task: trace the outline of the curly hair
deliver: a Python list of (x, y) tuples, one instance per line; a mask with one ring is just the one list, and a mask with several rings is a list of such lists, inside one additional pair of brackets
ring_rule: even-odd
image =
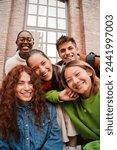
[(0, 89), (0, 131), (2, 135), (3, 139), (7, 140), (11, 138), (12, 137), (17, 141), (18, 141), (20, 137), (20, 133), (17, 122), (17, 113), (19, 109), (18, 106), (18, 98), (16, 97), (15, 90), (18, 82), (20, 78), (22, 72), (25, 72), (30, 75), (31, 83), (33, 84), (34, 92), (32, 103), (32, 107), (31, 108), (35, 115), (35, 124), (40, 128), (42, 125), (41, 117), (44, 112), (50, 119), (49, 111), (45, 100), (45, 95), (41, 81), (30, 67), (22, 65), (18, 65), (12, 69), (5, 78), (2, 83), (2, 85)]
[(68, 67), (72, 67), (77, 66), (82, 68), (92, 73), (91, 79), (92, 83), (92, 93), (95, 93), (93, 94), (97, 93), (98, 89), (99, 91), (100, 81), (98, 77), (97, 77), (94, 69), (87, 63), (83, 61), (79, 60), (76, 60), (72, 61), (66, 64), (62, 70), (61, 77), (61, 81), (63, 86), (66, 87), (67, 86), (68, 88), (68, 84), (67, 83), (64, 75), (65, 71)]

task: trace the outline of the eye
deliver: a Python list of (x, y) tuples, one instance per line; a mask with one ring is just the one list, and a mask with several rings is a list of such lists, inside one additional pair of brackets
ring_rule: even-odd
[(32, 68), (34, 72), (38, 71), (39, 69), (39, 67), (34, 67), (36, 68)]
[(45, 65), (46, 63), (46, 61), (42, 61), (41, 64), (41, 65)]
[(27, 38), (28, 43), (29, 42), (33, 42), (33, 39), (31, 38)]
[(74, 49), (75, 48), (71, 46), (67, 48), (69, 49), (70, 50)]
[(33, 82), (31, 81), (30, 80), (28, 84), (32, 86), (33, 86)]
[(70, 79), (67, 79), (66, 82), (69, 83), (73, 80)]
[(24, 38), (18, 38), (19, 43), (20, 42), (24, 42)]
[(75, 75), (77, 78), (80, 74), (80, 72), (77, 72)]
[(60, 49), (60, 52), (63, 53), (65, 52), (65, 49)]
[(21, 85), (25, 82), (21, 81), (20, 81), (16, 84)]

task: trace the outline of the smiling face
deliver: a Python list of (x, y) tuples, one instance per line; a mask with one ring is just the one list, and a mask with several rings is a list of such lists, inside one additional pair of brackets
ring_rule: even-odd
[(31, 68), (35, 71), (37, 75), (39, 75), (40, 78), (45, 81), (48, 81), (52, 79), (52, 71), (53, 73), (52, 65), (49, 59), (48, 59), (41, 54), (40, 53), (36, 53), (32, 55), (28, 60), (28, 62)]
[(31, 83), (30, 79), (30, 75), (25, 72), (23, 72), (22, 71), (21, 76), (16, 86), (16, 90), (15, 88), (16, 92), (16, 95), (18, 99), (22, 101), (22, 102), (26, 104), (30, 101), (31, 101), (32, 98), (34, 93), (33, 85)]
[(89, 97), (91, 92), (91, 89), (92, 85), (90, 76), (93, 74), (89, 72), (78, 66), (72, 66), (74, 67), (70, 67), (66, 68), (64, 75), (67, 83), (70, 89), (71, 89), (75, 92), (80, 94), (84, 97)]
[(70, 41), (71, 42), (66, 42), (60, 45), (59, 44), (58, 52), (61, 59), (66, 63), (67, 63), (73, 60), (77, 60), (78, 58), (78, 54), (77, 56), (78, 52), (77, 47)]
[(25, 59), (25, 58), (30, 50), (32, 49), (34, 42), (32, 35), (28, 32), (24, 31), (22, 32), (18, 35), (16, 43), (18, 48), (19, 51), (20, 49), (20, 56)]

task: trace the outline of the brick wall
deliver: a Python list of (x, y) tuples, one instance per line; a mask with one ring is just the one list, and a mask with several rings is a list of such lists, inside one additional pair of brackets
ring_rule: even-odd
[(82, 15), (83, 17), (82, 4), (82, 0), (69, 0), (68, 3), (68, 23), (69, 21), (68, 28), (68, 35), (72, 36), (75, 39), (79, 49), (80, 52), (81, 50), (84, 54), (86, 50), (85, 49), (85, 40), (84, 29), (84, 25)]
[(20, 31), (23, 29), (24, 22), (25, 12), (25, 0), (13, 0), (12, 7), (12, 9), (11, 14), (9, 27), (8, 40), (6, 52), (6, 59), (7, 59), (15, 54), (16, 50), (17, 47), (15, 43), (16, 41), (17, 35), (19, 32)]
[[(91, 50), (93, 49), (97, 53), (99, 53), (99, 9), (100, 11), (99, 4), (99, 0), (67, 0), (68, 12), (68, 35), (73, 36), (78, 44), (79, 50), (83, 52), (83, 53), (87, 53)], [(24, 27), (24, 24), (26, 0), (0, 0), (0, 50), (0, 83), (3, 78), (4, 72), (4, 65), (7, 59), (15, 54), (16, 50), (16, 45), (15, 43), (17, 35)]]
[(68, 29), (68, 33), (69, 35), (74, 37), (77, 43), (80, 52), (81, 51), (83, 53), (88, 53), (93, 50), (94, 50), (95, 53), (99, 54), (100, 49), (99, 40), (100, 40), (99, 37), (100, 12), (100, 7), (99, 9), (100, 4), (99, 0), (68, 0), (68, 22), (69, 20)]
[(0, 81), (2, 80), (3, 76), (4, 67), (5, 59), (7, 45), (8, 41), (7, 36), (8, 38), (8, 33), (10, 20), (11, 8), (12, 4), (12, 0), (1, 0), (0, 3)]
[(4, 65), (7, 59), (15, 54), (16, 49), (16, 45), (15, 43), (18, 32), (22, 30), (23, 29), (24, 19), (25, 5), (25, 1), (23, 0), (1, 0), (0, 3), (0, 36), (0, 68), (0, 81), (2, 80), (4, 73)]
[(87, 53), (90, 51), (94, 50), (96, 54), (99, 54), (100, 52), (100, 0), (83, 0), (83, 13), (84, 21), (85, 37), (85, 41)]

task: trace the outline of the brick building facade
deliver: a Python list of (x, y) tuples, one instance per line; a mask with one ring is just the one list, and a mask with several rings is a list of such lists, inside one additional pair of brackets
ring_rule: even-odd
[[(83, 53), (87, 53), (91, 51), (93, 51), (97, 54), (99, 54), (99, 47), (100, 49), (99, 41), (100, 41), (99, 37), (100, 37), (99, 33), (99, 29), (100, 21), (99, 23), (100, 13), (100, 4), (99, 0), (66, 0), (66, 1), (67, 9), (67, 29), (68, 33), (67, 34), (74, 37), (76, 41), (80, 51)], [(3, 78), (4, 74), (4, 66), (7, 59), (15, 54), (16, 50), (16, 45), (15, 43), (18, 32), (25, 28), (24, 24), (25, 18), (26, 0), (0, 0), (0, 51), (0, 82)], [(61, 1), (65, 1), (65, 0), (61, 0)]]

